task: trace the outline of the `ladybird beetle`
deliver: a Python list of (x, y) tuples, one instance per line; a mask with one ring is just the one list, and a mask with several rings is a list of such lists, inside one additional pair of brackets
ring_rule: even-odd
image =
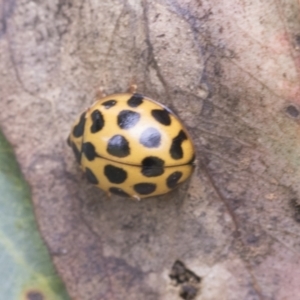
[(110, 194), (128, 197), (133, 197), (137, 199), (164, 194), (170, 191), (189, 178), (194, 168), (195, 151), (191, 138), (183, 125), (170, 109), (159, 103), (138, 93), (123, 93), (112, 95), (99, 99), (81, 115), (75, 123), (68, 138), (68, 144), (72, 149), (78, 162), (83, 170), (88, 181)]

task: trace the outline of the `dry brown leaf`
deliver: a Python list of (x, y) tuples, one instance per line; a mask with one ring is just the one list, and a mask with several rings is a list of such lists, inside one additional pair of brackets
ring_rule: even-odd
[[(300, 192), (299, 81), (300, 10), (298, 1), (187, 1), (79, 1), (63, 0), (53, 1), (3, 0), (0, 9), (2, 16), (0, 28), (1, 98), (0, 120), (2, 128), (14, 147), (23, 171), (32, 188), (33, 201), (39, 226), (56, 266), (74, 300), (110, 299), (188, 299), (211, 300), (297, 299), (300, 292), (299, 250)], [(197, 149), (198, 167), (189, 183), (168, 195), (139, 202), (113, 196), (110, 201), (102, 191), (87, 185), (66, 143), (71, 124), (80, 112), (92, 103), (98, 86), (103, 86), (107, 93), (123, 92), (131, 82), (137, 83), (140, 92), (169, 106), (178, 114), (191, 131)]]

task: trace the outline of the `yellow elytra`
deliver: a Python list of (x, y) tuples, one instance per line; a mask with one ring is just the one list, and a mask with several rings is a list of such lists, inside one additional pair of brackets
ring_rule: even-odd
[(160, 103), (136, 93), (123, 93), (112, 95), (102, 98), (97, 101), (81, 115), (75, 123), (69, 136), (68, 141), (89, 182), (110, 193), (128, 197), (133, 197), (137, 199), (164, 194), (175, 188), (191, 176), (194, 168), (195, 150), (190, 136), (180, 120), (176, 117), (172, 111)]

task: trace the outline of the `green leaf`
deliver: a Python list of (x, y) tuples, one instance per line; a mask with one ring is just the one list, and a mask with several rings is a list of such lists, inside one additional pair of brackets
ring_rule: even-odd
[(37, 228), (30, 199), (30, 189), (23, 177), (16, 161), (11, 147), (0, 131), (0, 239), (0, 299), (69, 299), (62, 283), (55, 271), (46, 248), (42, 241)]

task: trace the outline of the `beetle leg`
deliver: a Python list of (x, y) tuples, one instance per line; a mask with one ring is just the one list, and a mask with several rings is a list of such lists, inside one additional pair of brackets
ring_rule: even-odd
[(133, 195), (133, 198), (138, 201), (142, 200), (141, 199), (138, 195)]
[(137, 89), (137, 85), (135, 84), (131, 84), (128, 89), (128, 92), (132, 94), (136, 93)]

